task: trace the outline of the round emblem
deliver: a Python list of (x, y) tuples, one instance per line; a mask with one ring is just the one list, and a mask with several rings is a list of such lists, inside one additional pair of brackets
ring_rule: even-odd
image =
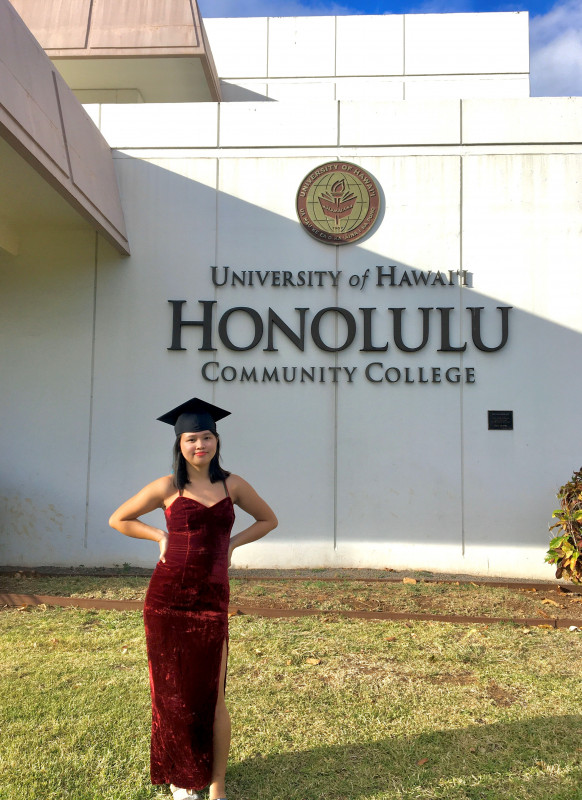
[(369, 232), (376, 222), (379, 215), (380, 195), (378, 187), (369, 173), (357, 165), (342, 161), (332, 161), (318, 167), (307, 175), (302, 181), (297, 194), (296, 205), (298, 217), (307, 232), (319, 241), (328, 244), (339, 245), (355, 242)]

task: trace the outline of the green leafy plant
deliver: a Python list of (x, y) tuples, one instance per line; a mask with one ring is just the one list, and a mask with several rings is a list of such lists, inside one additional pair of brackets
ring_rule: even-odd
[(553, 512), (552, 517), (558, 520), (554, 525), (550, 526), (550, 531), (557, 528), (560, 532), (551, 541), (545, 560), (546, 562), (556, 564), (556, 579), (565, 578), (575, 583), (582, 583), (582, 468), (573, 473), (571, 480), (559, 489), (557, 494), (561, 507)]

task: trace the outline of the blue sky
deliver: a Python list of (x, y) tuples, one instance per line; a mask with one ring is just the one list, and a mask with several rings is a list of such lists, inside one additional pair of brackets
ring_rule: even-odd
[(554, 96), (582, 95), (582, 0), (559, 0), (553, 3), (546, 0), (528, 0), (524, 2), (495, 2), (491, 0), (409, 0), (408, 4), (400, 0), (346, 0), (342, 2), (333, 2), (326, 0), (197, 0), (203, 17), (288, 16), (366, 14), (466, 12), (529, 11), (530, 16), (531, 95)]

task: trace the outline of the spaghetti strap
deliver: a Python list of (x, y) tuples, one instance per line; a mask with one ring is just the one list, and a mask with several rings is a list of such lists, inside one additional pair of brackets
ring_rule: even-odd
[(222, 479), (223, 484), (225, 491), (225, 495), (226, 497), (230, 497), (225, 479)]

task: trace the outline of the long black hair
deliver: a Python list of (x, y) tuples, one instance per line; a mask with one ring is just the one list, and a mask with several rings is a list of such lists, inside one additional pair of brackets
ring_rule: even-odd
[[(174, 483), (181, 493), (189, 481), (186, 461), (182, 453), (180, 445), (181, 434), (176, 437), (173, 449), (173, 473)], [(231, 474), (220, 466), (220, 439), (216, 433), (217, 447), (216, 452), (209, 465), (209, 476), (211, 483), (225, 480)]]

